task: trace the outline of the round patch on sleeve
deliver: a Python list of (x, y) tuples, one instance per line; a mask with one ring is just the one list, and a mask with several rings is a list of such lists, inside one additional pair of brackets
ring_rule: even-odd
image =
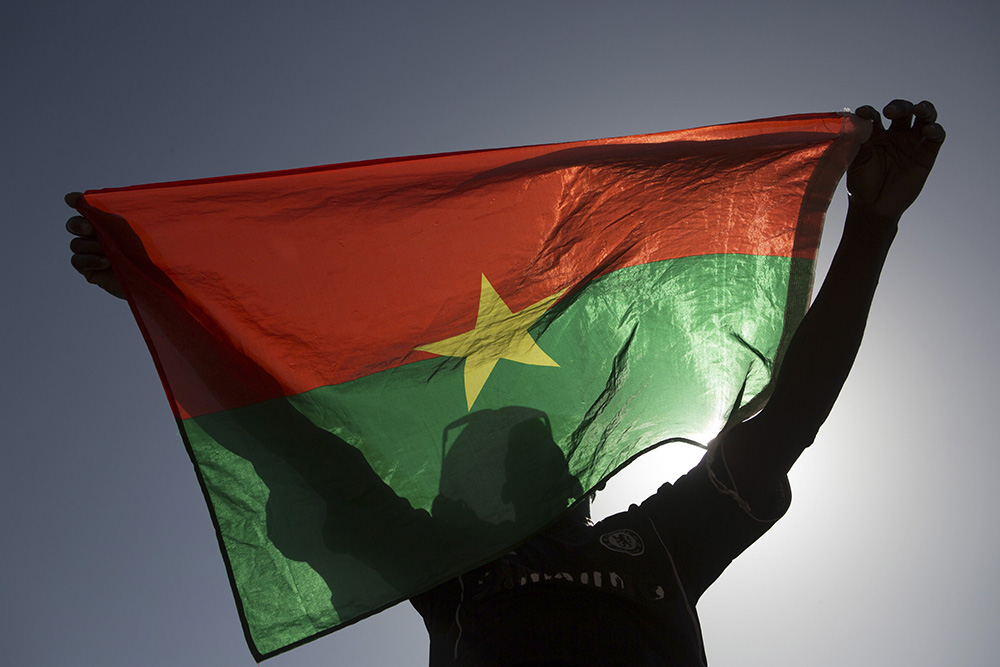
[(601, 535), (600, 541), (603, 546), (610, 550), (636, 556), (642, 554), (644, 550), (643, 542), (640, 536), (634, 531), (627, 529), (619, 529)]

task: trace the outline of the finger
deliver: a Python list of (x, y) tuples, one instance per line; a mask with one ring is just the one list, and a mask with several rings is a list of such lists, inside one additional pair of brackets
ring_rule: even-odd
[(872, 136), (883, 131), (884, 131), (881, 114), (873, 107), (869, 105), (864, 105), (856, 110), (856, 115), (872, 122)]
[(110, 262), (104, 255), (82, 254), (75, 254), (71, 256), (71, 264), (77, 271), (86, 276), (91, 272), (110, 268)]
[(87, 220), (81, 216), (73, 216), (67, 220), (66, 228), (69, 233), (82, 237), (89, 237), (94, 235), (94, 230), (92, 224)]
[(860, 146), (857, 154), (852, 164), (855, 166), (865, 163), (870, 157), (872, 148), (872, 141), (874, 137), (884, 132), (881, 115), (875, 108), (869, 105), (864, 105), (855, 110), (856, 115), (861, 118), (871, 122), (872, 131), (867, 138)]
[(935, 123), (923, 127), (922, 134), (924, 139), (921, 143), (921, 149), (929, 153), (932, 159), (936, 157), (946, 137), (945, 129), (939, 124)]
[(865, 105), (858, 108), (855, 112), (857, 116), (871, 122), (872, 130), (868, 137), (860, 146), (851, 166), (857, 167), (865, 163), (871, 158), (873, 142), (875, 137), (885, 132), (880, 113), (873, 107), (869, 105)]
[(73, 253), (104, 256), (105, 253), (99, 241), (95, 239), (76, 237), (70, 241), (70, 249)]
[(925, 100), (913, 107), (914, 119), (914, 130), (919, 130), (922, 138), (922, 148), (935, 157), (946, 137), (945, 129), (936, 122), (938, 115), (933, 103)]
[(914, 126), (916, 127), (935, 123), (937, 119), (937, 113), (936, 109), (932, 103), (925, 100), (914, 106), (913, 111), (915, 121)]
[(925, 140), (930, 143), (935, 143), (939, 145), (944, 142), (946, 135), (944, 128), (940, 124), (934, 123), (923, 128), (922, 133)]
[(79, 192), (70, 192), (64, 196), (64, 200), (66, 204), (72, 208), (76, 209), (79, 202), (79, 200), (83, 195), (83, 194)]
[(911, 126), (913, 106), (912, 103), (906, 100), (896, 99), (889, 103), (883, 110), (885, 117), (891, 120), (889, 131), (902, 131), (909, 130)]

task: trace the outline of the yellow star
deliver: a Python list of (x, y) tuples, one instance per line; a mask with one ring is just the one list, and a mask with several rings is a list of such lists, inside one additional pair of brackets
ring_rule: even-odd
[(467, 403), (470, 410), (499, 359), (505, 359), (531, 365), (559, 367), (556, 363), (541, 349), (527, 331), (566, 290), (561, 291), (521, 310), (517, 313), (512, 312), (483, 274), (477, 321), (474, 330), (437, 342), (420, 346), (414, 349), (444, 356), (465, 357), (464, 374)]

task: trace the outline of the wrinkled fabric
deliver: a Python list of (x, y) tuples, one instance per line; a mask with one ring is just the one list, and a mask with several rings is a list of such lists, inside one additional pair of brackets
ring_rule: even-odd
[(726, 420), (747, 417), (762, 406), (790, 335), (806, 308), (825, 209), (867, 126), (850, 115), (816, 114), (633, 137), (398, 159), (86, 192), (81, 210), (93, 223), (145, 337), (205, 493), (252, 652), (261, 660), (449, 580), (524, 540), (641, 452), (662, 441), (716, 431)]

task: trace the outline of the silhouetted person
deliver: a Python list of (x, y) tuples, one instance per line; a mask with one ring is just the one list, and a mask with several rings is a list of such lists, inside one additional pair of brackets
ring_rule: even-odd
[[(475, 411), (447, 426), (442, 440), (443, 460), (439, 491), (429, 511), (413, 507), (378, 476), (358, 449), (312, 422), (285, 400), (273, 400), (245, 409), (224, 411), (199, 418), (198, 423), (216, 442), (252, 464), (269, 491), (266, 509), (268, 538), (288, 558), (308, 563), (329, 585), (332, 605), (344, 619), (369, 611), (364, 587), (385, 585), (370, 579), (371, 571), (397, 592), (397, 599), (447, 574), (451, 566), (440, 557), (443, 552), (461, 552), (465, 545), (474, 544), (481, 550), (495, 553), (567, 508), (568, 501), (583, 494), (579, 481), (570, 474), (565, 456), (553, 439), (547, 416), (539, 410), (517, 406)], [(472, 478), (467, 471), (487, 465), (489, 475)]]
[[(704, 459), (676, 483), (666, 485), (640, 505), (591, 526), (586, 503), (508, 554), (412, 599), (431, 635), (431, 665), (671, 665), (702, 665), (706, 663), (695, 606), (700, 596), (732, 560), (759, 537), (786, 511), (789, 501), (787, 473), (828, 416), (855, 360), (881, 270), (902, 214), (919, 195), (945, 137), (932, 104), (894, 100), (883, 110), (891, 125), (884, 129), (880, 114), (870, 106), (860, 107), (856, 114), (873, 122), (873, 132), (848, 170), (849, 207), (843, 236), (823, 285), (791, 341), (767, 405), (755, 417), (729, 428), (712, 442)], [(74, 266), (93, 283), (118, 296), (123, 296), (88, 222), (76, 216), (68, 221)], [(78, 195), (66, 196), (72, 207)]]

